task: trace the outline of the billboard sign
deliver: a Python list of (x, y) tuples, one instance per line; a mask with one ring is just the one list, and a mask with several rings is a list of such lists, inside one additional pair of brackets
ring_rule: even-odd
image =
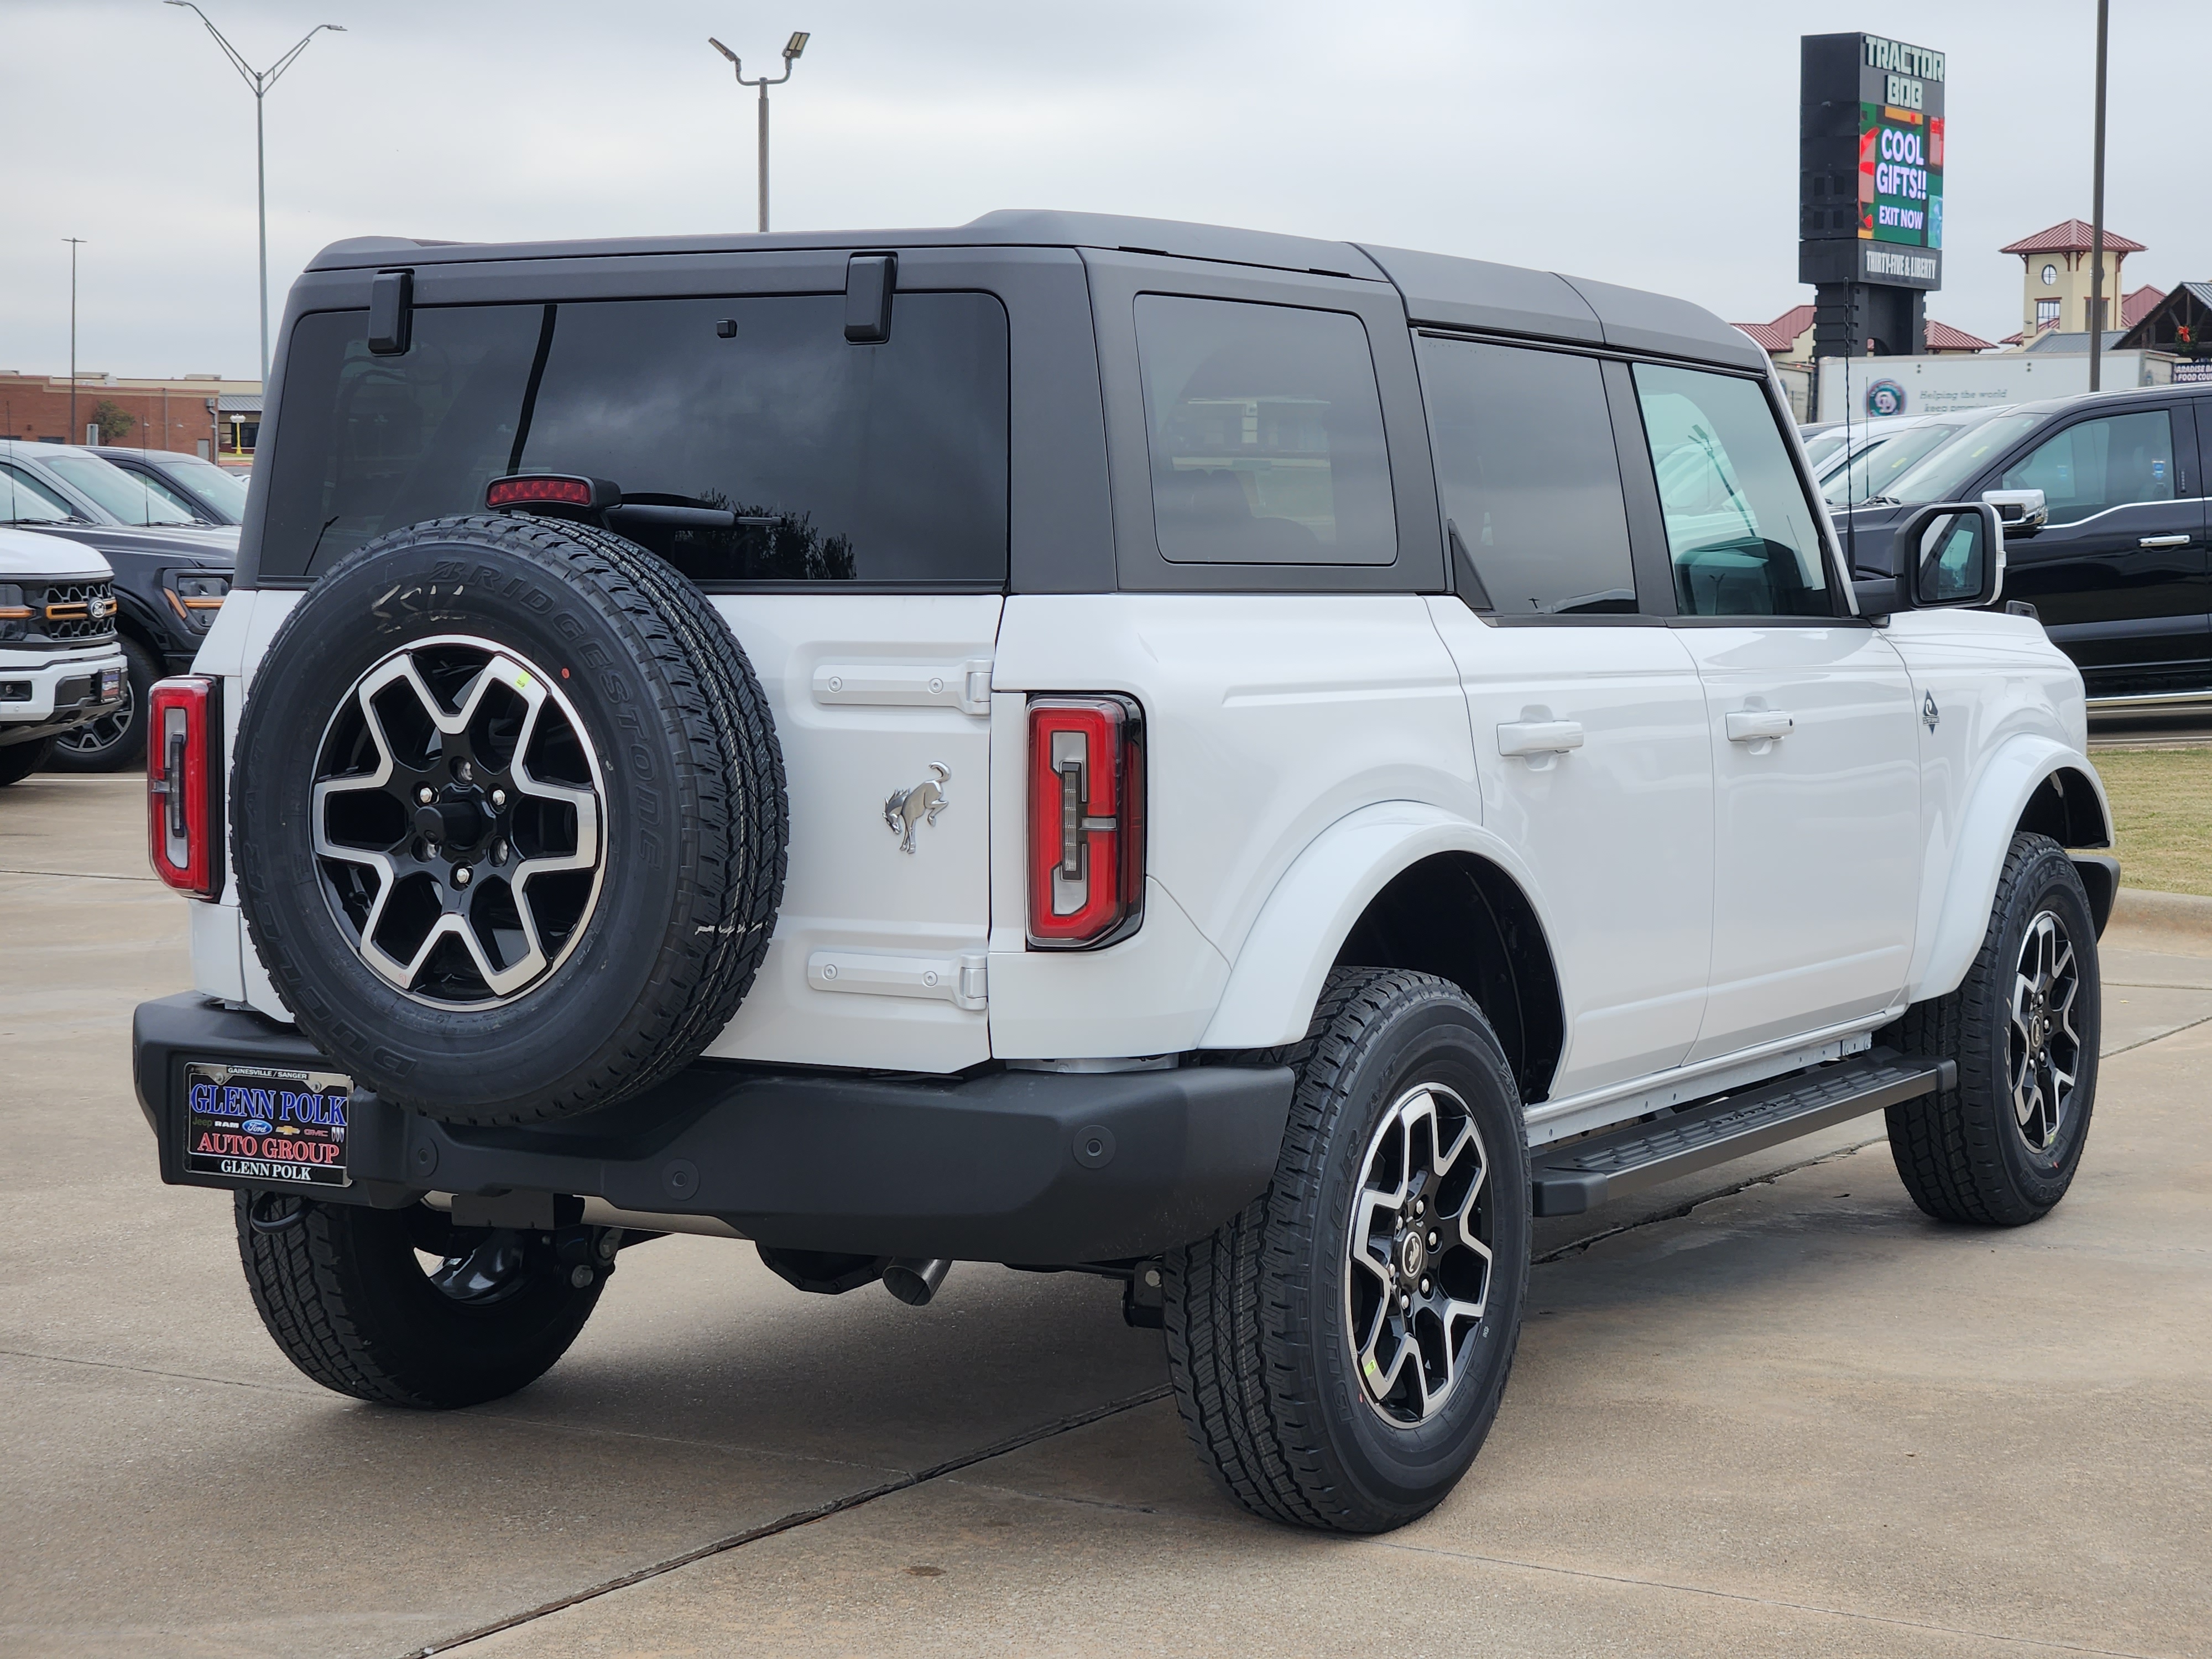
[(1929, 289), (1940, 288), (1943, 223), (1942, 180), (1947, 141), (1944, 106), (1945, 55), (1885, 36), (1855, 33), (1803, 37), (1801, 47), (1801, 281), (1867, 283)]

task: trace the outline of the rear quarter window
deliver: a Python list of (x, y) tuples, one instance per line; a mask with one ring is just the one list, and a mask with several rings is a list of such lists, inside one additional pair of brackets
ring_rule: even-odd
[(1170, 562), (1297, 565), (1393, 563), (1397, 555), (1397, 530), (1379, 392), (1370, 344), (1362, 321), (1349, 313), (1232, 301), (1141, 294), (1135, 305), (1157, 534), (1161, 555)]
[(611, 480), (629, 497), (730, 510), (748, 520), (731, 531), (664, 532), (654, 548), (702, 584), (853, 582), (899, 586), (1002, 586), (1008, 566), (1007, 317), (995, 296), (977, 293), (900, 293), (887, 342), (858, 345), (844, 340), (842, 294), (417, 308), (408, 353), (380, 357), (367, 351), (367, 312), (319, 313), (301, 319), (290, 345), (260, 562), (268, 576), (313, 575), (374, 537), (430, 518), (483, 511), (485, 485), (512, 471), (568, 471)]

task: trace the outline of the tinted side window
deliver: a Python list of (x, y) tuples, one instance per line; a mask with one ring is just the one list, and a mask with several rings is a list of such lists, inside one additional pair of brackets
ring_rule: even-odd
[(611, 479), (629, 497), (731, 510), (751, 521), (726, 532), (660, 532), (653, 545), (697, 580), (1003, 584), (1007, 568), (1009, 419), (1006, 313), (988, 294), (900, 294), (886, 343), (848, 343), (842, 295), (417, 308), (410, 352), (392, 357), (367, 352), (365, 311), (304, 317), (293, 333), (264, 536), (262, 570), (274, 576), (313, 574), (376, 535), (433, 517), (481, 511), (487, 482), (520, 470), (571, 472)]
[(1599, 362), (1561, 353), (1422, 336), (1417, 351), (1443, 512), (1480, 577), (1487, 608), (1504, 614), (1633, 612), (1636, 599), (1622, 484)]
[(32, 523), (64, 521), (76, 515), (76, 509), (27, 472), (13, 466), (0, 465), (0, 523)]
[(1136, 320), (1158, 535), (1162, 556), (1171, 562), (1293, 564), (1389, 564), (1396, 558), (1396, 527), (1377, 382), (1364, 327), (1352, 314), (1247, 302), (1145, 295), (1136, 301)]
[(2170, 412), (2161, 410), (2085, 420), (2063, 429), (2002, 474), (2002, 488), (2043, 489), (2051, 524), (2075, 523), (2122, 504), (2174, 500), (2178, 489)]
[(1641, 362), (1633, 368), (1643, 420), (1656, 475), (1680, 612), (1692, 616), (1831, 616), (1834, 611), (1825, 579), (1817, 523), (1761, 385), (1741, 378)]

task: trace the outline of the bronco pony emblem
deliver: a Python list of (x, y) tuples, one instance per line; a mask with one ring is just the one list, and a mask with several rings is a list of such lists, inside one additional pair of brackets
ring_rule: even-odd
[(894, 792), (884, 803), (884, 816), (888, 827), (894, 832), (904, 831), (900, 850), (911, 855), (915, 853), (915, 831), (918, 823), (933, 823), (949, 804), (941, 786), (950, 781), (950, 769), (942, 763), (933, 762), (927, 763), (935, 777), (908, 789)]

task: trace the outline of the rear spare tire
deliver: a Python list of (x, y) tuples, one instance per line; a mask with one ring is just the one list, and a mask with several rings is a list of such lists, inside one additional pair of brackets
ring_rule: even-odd
[(495, 1126), (572, 1115), (615, 1103), (694, 1059), (738, 1007), (771, 936), (785, 869), (787, 813), (781, 756), (763, 692), (736, 641), (696, 587), (642, 549), (603, 532), (550, 520), (479, 516), (432, 520), (384, 537), (349, 555), (301, 598), (262, 658), (240, 727), (233, 777), (233, 842), (241, 904), (255, 950), (303, 1032), (367, 1089), (447, 1121)]

